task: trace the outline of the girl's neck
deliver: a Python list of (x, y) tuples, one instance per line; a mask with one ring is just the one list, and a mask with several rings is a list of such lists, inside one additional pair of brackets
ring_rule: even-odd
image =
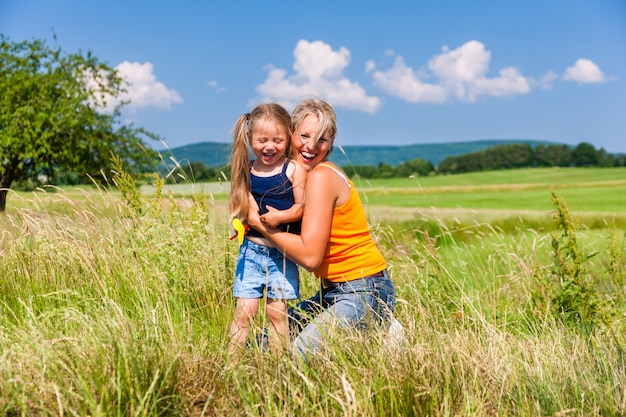
[(251, 170), (254, 174), (258, 174), (262, 176), (269, 176), (274, 175), (281, 172), (284, 164), (287, 158), (284, 155), (279, 159), (275, 163), (271, 165), (267, 165), (262, 163), (257, 159), (254, 160), (252, 165)]

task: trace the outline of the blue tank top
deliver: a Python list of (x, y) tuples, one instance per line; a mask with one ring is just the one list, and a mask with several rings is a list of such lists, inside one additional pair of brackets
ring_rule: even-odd
[[(286, 173), (289, 163), (288, 159), (283, 166), (282, 171), (278, 174), (268, 177), (256, 176), (250, 172), (250, 178), (251, 192), (260, 209), (259, 212), (262, 215), (268, 212), (267, 205), (279, 210), (284, 210), (294, 206), (295, 200), (293, 190), (293, 185)], [(283, 231), (288, 231), (292, 233), (299, 233), (301, 222), (299, 221), (288, 224), (283, 224), (279, 225), (279, 229)], [(253, 228), (248, 231), (249, 236), (263, 237), (262, 234)]]

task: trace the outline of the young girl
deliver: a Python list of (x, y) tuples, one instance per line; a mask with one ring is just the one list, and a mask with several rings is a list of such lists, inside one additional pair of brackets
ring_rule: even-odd
[[(289, 114), (281, 105), (270, 103), (259, 105), (251, 112), (240, 117), (235, 124), (234, 139), (231, 156), (231, 180), (230, 203), (231, 219), (239, 218), (245, 225), (248, 215), (250, 193), (258, 205), (261, 221), (269, 226), (283, 231), (298, 233), (302, 210), (303, 190), (306, 171), (290, 159), (291, 119)], [(269, 348), (285, 347), (288, 342), (289, 331), (287, 309), (287, 300), (299, 298), (299, 274), (298, 265), (284, 257), (267, 238), (253, 228), (249, 230), (240, 246), (233, 293), (237, 300), (235, 315), (230, 328), (229, 351), (235, 355), (248, 339), (251, 324), (259, 309), (261, 298), (266, 295), (266, 310), (270, 323)], [(250, 162), (250, 149), (256, 158)]]

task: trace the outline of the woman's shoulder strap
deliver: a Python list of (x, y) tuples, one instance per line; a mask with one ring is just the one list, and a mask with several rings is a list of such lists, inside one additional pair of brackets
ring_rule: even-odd
[(350, 189), (351, 188), (351, 184), (345, 173), (332, 164), (325, 162), (323, 162), (318, 164), (318, 166), (321, 166), (329, 168), (335, 172), (342, 178), (344, 179), (344, 180)]

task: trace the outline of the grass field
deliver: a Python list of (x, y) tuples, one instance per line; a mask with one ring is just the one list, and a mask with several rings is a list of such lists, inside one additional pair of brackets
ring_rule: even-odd
[(441, 177), (369, 181), (362, 185), (366, 201), (373, 205), (385, 205), (397, 207), (424, 207), (508, 210), (535, 210), (546, 211), (551, 209), (551, 191), (555, 191), (566, 199), (570, 208), (576, 212), (607, 213), (626, 213), (626, 172), (622, 169), (609, 169), (605, 171), (597, 169), (531, 169), (493, 172), (488, 175), (478, 173)]
[[(178, 416), (182, 415), (317, 416), (626, 416), (626, 329), (625, 192), (626, 169), (537, 169), (436, 177), (356, 182), (371, 219), (374, 234), (386, 258), (398, 293), (397, 319), (405, 326), (405, 343), (390, 345), (384, 333), (331, 335), (326, 351), (305, 365), (284, 354), (268, 354), (252, 348), (233, 364), (226, 353), (226, 334), (235, 306), (231, 295), (237, 244), (229, 239), (226, 205), (227, 184), (202, 184), (136, 188), (126, 177), (115, 178), (121, 189), (69, 188), (10, 194), (6, 213), (0, 213), (0, 416)], [(302, 296), (312, 295), (320, 283), (306, 272), (302, 277)], [(265, 324), (265, 317), (258, 317), (259, 329)]]
[[(458, 216), (470, 215), (474, 218), (481, 214), (489, 220), (495, 217), (546, 216), (552, 211), (551, 191), (555, 191), (566, 200), (569, 207), (577, 215), (611, 220), (616, 219), (622, 225), (626, 219), (626, 170), (619, 168), (588, 169), (584, 168), (550, 168), (546, 169), (524, 169), (442, 176), (369, 180), (354, 180), (361, 194), (361, 198), (370, 211), (375, 221), (391, 222), (402, 221), (422, 216), (426, 212), (439, 211), (443, 213), (454, 213)], [(217, 202), (225, 202), (229, 191), (229, 185), (226, 181), (209, 183), (166, 185), (163, 191), (177, 197), (188, 197), (196, 193), (206, 193)], [(152, 194), (155, 188), (151, 185), (143, 185), (140, 190), (146, 195)]]
[[(549, 169), (531, 169), (511, 170), (443, 176), (366, 180), (354, 180), (366, 203), (370, 205), (382, 205), (395, 207), (491, 209), (498, 210), (551, 210), (550, 192), (554, 190), (565, 197), (572, 210), (583, 212), (612, 213), (626, 213), (626, 170), (619, 168), (590, 169), (582, 168), (551, 168)], [(214, 182), (210, 183), (166, 185), (163, 190), (176, 196), (189, 196), (195, 193), (211, 194), (217, 200), (225, 199), (229, 191), (229, 184), (225, 182)], [(140, 190), (147, 195), (153, 193), (155, 188), (151, 185), (143, 185)]]

